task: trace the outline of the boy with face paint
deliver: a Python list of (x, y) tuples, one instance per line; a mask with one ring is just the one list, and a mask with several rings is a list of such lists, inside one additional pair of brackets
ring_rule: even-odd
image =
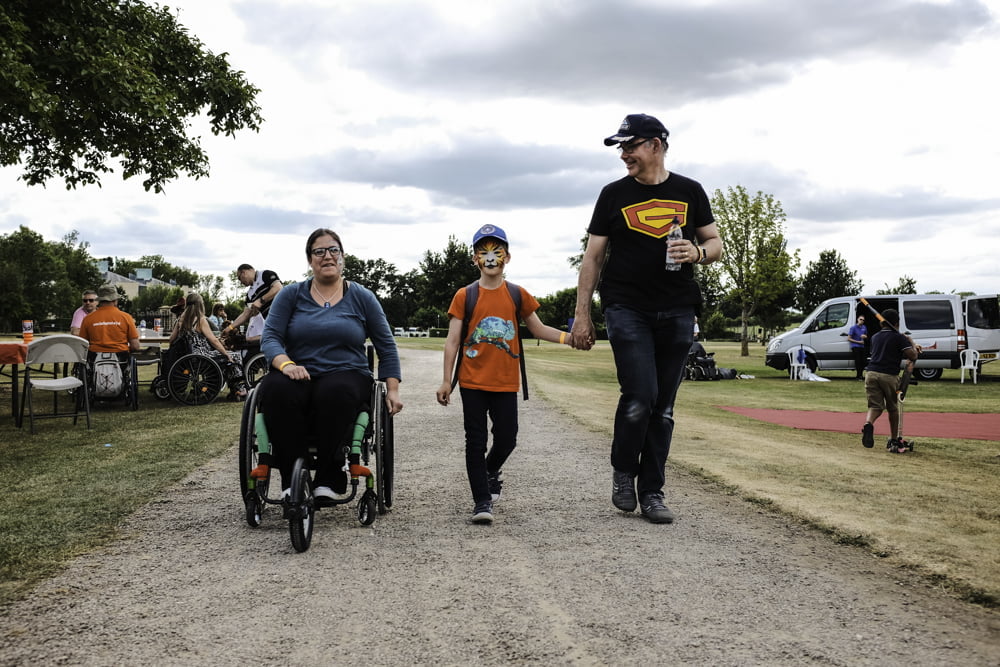
[[(473, 239), (473, 262), (480, 269), (479, 295), (469, 323), (466, 340), (461, 340), (464, 327), (466, 291), (464, 287), (457, 291), (449, 307), (450, 322), (444, 353), (443, 380), (436, 394), (439, 404), (448, 406), (452, 390), (452, 374), (459, 354), (465, 355), (459, 368), (458, 381), (462, 400), (466, 441), (466, 467), (474, 502), (472, 522), (488, 524), (493, 522), (493, 503), (500, 499), (503, 479), (501, 469), (516, 446), (517, 423), (517, 393), (520, 388), (520, 344), (517, 336), (518, 312), (504, 279), (504, 268), (511, 260), (507, 236), (498, 226), (487, 224), (475, 232)], [(567, 333), (544, 324), (536, 314), (539, 304), (524, 288), (520, 288), (521, 298), (520, 314), (532, 335), (541, 340), (569, 344)], [(493, 444), (488, 450), (488, 420), (492, 422)]]

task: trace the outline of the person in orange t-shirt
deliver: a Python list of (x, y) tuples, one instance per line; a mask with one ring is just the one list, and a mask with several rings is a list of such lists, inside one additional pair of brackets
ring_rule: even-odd
[(85, 317), (80, 329), (80, 336), (90, 341), (90, 353), (115, 352), (121, 358), (131, 351), (138, 352), (141, 348), (138, 329), (132, 316), (119, 310), (117, 306), (118, 296), (117, 289), (112, 285), (104, 285), (98, 289), (98, 306), (96, 310)]
[[(452, 390), (452, 375), (460, 350), (463, 357), (457, 374), (462, 399), (466, 445), (466, 467), (474, 502), (472, 522), (488, 524), (493, 522), (493, 503), (500, 499), (503, 480), (501, 468), (516, 447), (517, 422), (517, 393), (520, 386), (520, 347), (517, 335), (519, 315), (504, 279), (504, 267), (511, 259), (506, 232), (493, 225), (484, 225), (473, 236), (473, 260), (480, 270), (479, 293), (470, 321), (466, 340), (462, 340), (465, 314), (466, 288), (457, 291), (449, 307), (450, 324), (445, 346), (443, 381), (436, 393), (438, 402), (445, 407), (449, 404)], [(525, 289), (519, 287), (521, 298), (520, 316), (533, 336), (550, 342), (567, 343), (569, 334), (544, 324), (536, 314), (539, 304)], [(493, 445), (488, 451), (488, 419), (492, 421)]]

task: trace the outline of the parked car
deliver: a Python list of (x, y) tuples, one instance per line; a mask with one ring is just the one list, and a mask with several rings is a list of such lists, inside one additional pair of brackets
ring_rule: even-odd
[[(959, 368), (962, 349), (978, 349), (981, 363), (995, 361), (1000, 350), (1000, 305), (997, 295), (962, 297), (952, 294), (926, 294), (922, 295), (879, 295), (863, 297), (880, 313), (889, 307), (898, 311), (900, 316), (899, 330), (911, 336), (923, 349), (915, 365), (915, 375), (924, 380), (937, 380), (946, 368)], [(854, 364), (847, 340), (849, 330), (859, 315), (865, 315), (870, 336), (881, 326), (873, 313), (861, 303), (859, 296), (845, 296), (827, 300), (810, 313), (797, 328), (774, 337), (768, 343), (765, 361), (767, 366), (780, 370), (789, 369), (788, 351), (804, 352), (805, 362), (811, 371), (824, 370), (853, 370)]]

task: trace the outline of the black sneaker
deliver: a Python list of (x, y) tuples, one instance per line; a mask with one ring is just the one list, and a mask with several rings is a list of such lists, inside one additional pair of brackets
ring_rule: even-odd
[(488, 486), (493, 502), (497, 502), (501, 496), (503, 484), (503, 475), (502, 471), (498, 471), (495, 473), (488, 473)]
[(662, 493), (649, 493), (644, 496), (641, 505), (641, 514), (652, 523), (672, 523), (674, 520), (674, 515), (670, 509), (664, 504)]
[(475, 504), (474, 512), (471, 521), (477, 524), (491, 524), (493, 520), (492, 505), (491, 501), (483, 501)]
[(637, 499), (635, 489), (635, 477), (628, 473), (615, 470), (613, 473), (613, 482), (612, 501), (615, 507), (622, 511), (631, 512), (635, 510), (637, 506)]
[(863, 427), (862, 434), (862, 443), (865, 448), (872, 448), (874, 444), (873, 429), (873, 425), (870, 423), (865, 423)]

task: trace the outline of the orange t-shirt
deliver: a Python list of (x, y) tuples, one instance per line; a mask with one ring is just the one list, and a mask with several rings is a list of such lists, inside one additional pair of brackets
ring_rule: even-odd
[(119, 310), (115, 304), (110, 306), (99, 306), (96, 310), (85, 317), (80, 330), (80, 336), (90, 341), (90, 352), (125, 352), (129, 350), (129, 340), (140, 336), (132, 316)]
[[(498, 289), (485, 289), (480, 285), (478, 298), (468, 326), (466, 337), (461, 343), (459, 352), (462, 356), (459, 372), (459, 384), (464, 388), (498, 392), (517, 392), (520, 388), (520, 376), (519, 357), (521, 353), (517, 333), (519, 322), (514, 303), (505, 282)], [(449, 316), (464, 320), (466, 291), (464, 287), (457, 291), (449, 307)], [(521, 317), (526, 317), (539, 308), (539, 302), (521, 287)]]

